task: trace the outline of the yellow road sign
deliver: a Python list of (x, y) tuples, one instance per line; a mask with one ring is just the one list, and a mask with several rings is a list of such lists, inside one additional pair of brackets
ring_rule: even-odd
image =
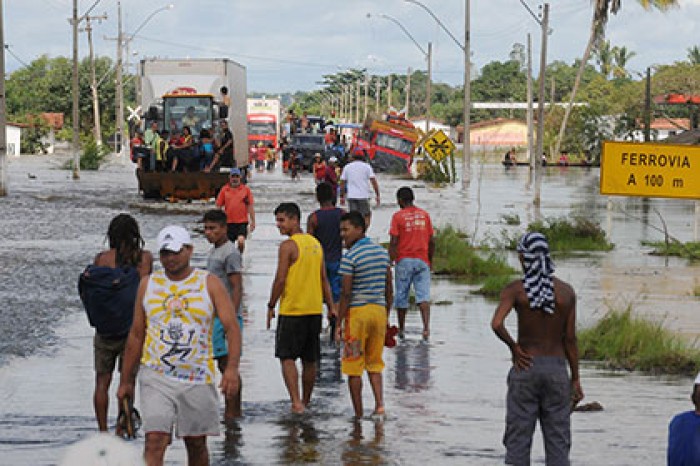
[(437, 130), (424, 141), (423, 146), (430, 156), (430, 157), (439, 162), (446, 158), (454, 151), (455, 147), (451, 140), (448, 138), (442, 130)]
[(700, 199), (700, 147), (694, 146), (650, 143), (604, 142), (601, 161), (600, 194), (632, 196)]

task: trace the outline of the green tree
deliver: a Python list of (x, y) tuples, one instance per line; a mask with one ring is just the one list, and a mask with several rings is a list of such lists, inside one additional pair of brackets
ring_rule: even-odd
[(613, 57), (616, 48), (611, 47), (609, 40), (600, 40), (596, 45), (593, 51), (596, 61), (600, 68), (599, 71), (607, 80), (609, 77), (613, 67)]
[[(610, 14), (617, 14), (621, 7), (622, 0), (593, 0), (594, 10), (590, 28), (589, 40), (580, 63), (580, 67), (576, 77), (569, 104), (566, 108), (564, 116), (562, 120), (558, 137), (557, 137), (555, 149), (558, 152), (560, 145), (565, 133), (567, 121), (570, 114), (583, 73), (595, 43), (604, 36), (605, 28)], [(654, 8), (664, 11), (670, 8), (678, 5), (678, 0), (637, 0), (643, 8), (648, 10)]]
[(615, 47), (613, 50), (614, 64), (612, 72), (614, 77), (617, 79), (623, 79), (629, 77), (629, 73), (626, 68), (627, 62), (633, 58), (637, 54), (623, 46), (621, 47)]
[(692, 65), (696, 65), (700, 64), (700, 47), (696, 45), (693, 46), (687, 49), (687, 54), (688, 60)]
[[(49, 58), (45, 54), (9, 75), (6, 82), (6, 97), (8, 118), (18, 120), (27, 115), (33, 115), (49, 112), (63, 113), (65, 117), (65, 126), (71, 126), (72, 104), (72, 62), (68, 58), (62, 57)], [(101, 115), (103, 132), (107, 135), (115, 126), (115, 83), (112, 75), (114, 71), (112, 60), (107, 57), (96, 57), (96, 73), (99, 78), (103, 78), (99, 88), (99, 102), (102, 111)], [(79, 111), (82, 133), (90, 132), (94, 124), (90, 88), (90, 63), (86, 57), (79, 65)], [(135, 92), (134, 81), (129, 81), (127, 75), (125, 89), (125, 102), (132, 105), (135, 101)]]

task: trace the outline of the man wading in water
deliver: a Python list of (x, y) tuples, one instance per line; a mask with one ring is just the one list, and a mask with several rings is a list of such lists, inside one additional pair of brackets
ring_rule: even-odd
[[(580, 383), (575, 329), (576, 313), (576, 296), (571, 286), (552, 275), (554, 270), (546, 238), (541, 233), (531, 232), (522, 236), (517, 248), (525, 277), (511, 283), (502, 290), (499, 304), (495, 312), (491, 325), (494, 332), (511, 349), (513, 364), (508, 376), (506, 429), (503, 441), (506, 448), (505, 464), (529, 465), (532, 437), (538, 418), (544, 436), (546, 465), (569, 465), (569, 452), (571, 443), (570, 426), (570, 414), (573, 408), (584, 396)], [(513, 341), (503, 322), (514, 307), (518, 316), (518, 342)], [(571, 371), (570, 380), (566, 368), (567, 360)]]

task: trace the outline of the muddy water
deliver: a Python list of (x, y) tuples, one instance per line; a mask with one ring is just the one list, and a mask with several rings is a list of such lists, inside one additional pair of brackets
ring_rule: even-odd
[[(264, 313), (280, 239), (270, 211), (282, 200), (297, 200), (305, 215), (314, 207), (312, 182), (309, 177), (296, 184), (276, 173), (256, 175), (250, 184), (256, 196), (258, 228), (247, 245), (244, 276), (246, 320), (242, 366), (245, 415), (237, 428), (209, 441), (213, 464), (311, 463), (316, 464), (497, 464), (503, 461), (502, 435), (504, 422), (505, 377), (509, 366), (508, 351), (490, 332), (489, 322), (496, 303), (470, 293), (471, 287), (438, 277), (433, 282), (434, 300), (447, 303), (433, 308), (433, 337), (429, 345), (420, 343), (420, 320), (416, 312), (409, 313), (407, 342), (385, 352), (385, 395), (389, 416), (385, 422), (352, 422), (349, 397), (337, 363), (337, 349), (328, 343), (324, 348), (321, 372), (310, 412), (300, 417), (291, 416), (277, 361), (273, 357), (274, 335), (265, 329)], [(84, 172), (78, 183), (47, 159), (27, 158), (10, 162), (10, 195), (0, 200), (0, 465), (55, 465), (67, 445), (93, 432), (91, 332), (76, 294), (76, 276), (103, 245), (108, 220), (121, 211), (129, 211), (138, 219), (150, 250), (158, 230), (169, 223), (179, 222), (194, 230), (206, 204), (165, 206), (140, 202), (131, 168), (116, 163), (96, 173)], [(475, 177), (467, 196), (455, 188), (435, 189), (419, 183), (379, 177), (384, 202), (392, 201), (397, 187), (407, 183), (415, 187), (417, 203), (430, 211), (437, 225), (454, 224), (484, 241), (500, 237), (502, 231), (522, 230), (525, 223), (540, 217), (584, 215), (608, 227), (616, 249), (610, 252), (556, 258), (557, 275), (573, 284), (578, 293), (581, 326), (592, 323), (611, 305), (619, 307), (631, 303), (639, 313), (664, 319), (669, 327), (694, 337), (700, 333), (700, 319), (692, 289), (700, 280), (700, 269), (683, 261), (648, 256), (640, 240), (660, 240), (658, 210), (672, 234), (682, 240), (693, 239), (693, 204), (687, 201), (614, 199), (614, 212), (607, 214), (607, 199), (597, 195), (598, 170), (548, 168), (543, 185), (541, 210), (532, 208), (533, 187), (527, 170), (474, 165)], [(675, 412), (689, 409), (690, 379), (650, 377), (632, 373), (615, 373), (584, 365), (581, 376), (588, 401), (599, 401), (607, 408), (601, 413), (576, 413), (573, 417), (573, 464), (663, 464), (668, 420)], [(385, 242), (391, 213), (397, 208), (391, 203), (377, 208), (369, 236)], [(168, 464), (184, 464), (185, 454), (181, 442), (176, 442), (166, 456)], [(208, 245), (199, 233), (195, 238), (195, 263), (203, 264)], [(533, 443), (534, 463), (544, 463), (540, 434)], [(502, 216), (518, 214), (522, 226), (506, 226)], [(371, 396), (366, 392), (365, 405), (371, 407)]]

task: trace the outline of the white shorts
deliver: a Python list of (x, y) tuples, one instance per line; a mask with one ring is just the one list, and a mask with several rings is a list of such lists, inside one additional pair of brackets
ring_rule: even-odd
[(138, 376), (140, 384), (140, 403), (144, 429), (145, 433), (153, 432), (170, 433), (174, 432), (177, 437), (193, 437), (211, 435), (219, 435), (219, 403), (217, 391), (213, 384), (194, 384), (181, 382), (160, 374), (149, 368), (141, 366)]

